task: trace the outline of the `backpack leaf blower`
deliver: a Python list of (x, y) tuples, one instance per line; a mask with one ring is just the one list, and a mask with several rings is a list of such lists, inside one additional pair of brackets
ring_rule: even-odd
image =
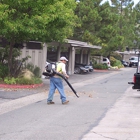
[(50, 76), (51, 77), (55, 75), (55, 74), (63, 78), (68, 85), (72, 90), (77, 97), (79, 98), (79, 96), (74, 89), (67, 79), (64, 75), (57, 72), (55, 70), (53, 67), (53, 64), (48, 64), (46, 67), (46, 71), (42, 73), (44, 76)]

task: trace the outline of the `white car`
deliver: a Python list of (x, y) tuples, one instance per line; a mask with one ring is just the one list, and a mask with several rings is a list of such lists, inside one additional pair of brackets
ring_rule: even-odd
[(110, 67), (110, 60), (107, 58), (103, 58), (102, 61), (103, 64), (107, 64), (108, 67)]
[(138, 57), (136, 56), (132, 56), (129, 60), (129, 67), (136, 66), (138, 65)]

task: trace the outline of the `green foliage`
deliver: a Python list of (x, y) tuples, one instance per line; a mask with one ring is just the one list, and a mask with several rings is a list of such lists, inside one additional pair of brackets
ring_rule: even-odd
[(0, 80), (0, 84), (3, 83), (3, 79), (1, 77)]
[(38, 84), (42, 83), (42, 80), (39, 78), (34, 77), (31, 79), (26, 78), (22, 77), (23, 78), (18, 78), (16, 81), (17, 84), (27, 85)]
[(38, 84), (42, 83), (42, 80), (39, 78), (33, 77), (32, 79), (24, 78), (25, 77), (20, 78), (8, 77), (7, 76), (4, 80), (4, 83), (9, 84), (14, 84), (27, 85)]
[(1, 35), (3, 36), (11, 42), (12, 42), (12, 38), (14, 42), (19, 42), (31, 40), (47, 41), (58, 40), (62, 40), (68, 36), (73, 34), (72, 33), (73, 27), (76, 26), (75, 21), (76, 17), (74, 14), (73, 10), (75, 9), (76, 5), (75, 1), (73, 0), (50, 1), (42, 0), (35, 1), (29, 0), (21, 0), (23, 1), (16, 0), (12, 1), (8, 0), (1, 0), (0, 7), (0, 25)]
[(79, 40), (87, 42), (90, 42), (92, 44), (99, 44), (101, 41), (99, 37), (97, 36), (98, 32), (100, 29), (98, 28), (100, 24), (101, 20), (101, 17), (99, 15), (98, 8), (96, 6), (97, 3), (95, 4), (94, 0), (83, 0), (85, 1), (80, 1), (80, 4), (79, 2), (76, 8), (75, 13), (78, 17), (79, 21), (79, 25), (81, 26), (76, 27), (72, 39)]
[(128, 46), (130, 48), (134, 47), (134, 41), (136, 36), (135, 32), (136, 20), (136, 13), (133, 9), (133, 1), (131, 0), (113, 0), (111, 1), (113, 6), (112, 12), (117, 13), (119, 18), (119, 20), (117, 24), (119, 25), (117, 25), (118, 29), (118, 32), (122, 38), (122, 40), (120, 44), (118, 46), (118, 50), (123, 51), (125, 50), (126, 46)]
[(35, 77), (39, 77), (37, 78), (41, 77), (41, 71), (39, 67), (35, 66), (31, 63), (29, 63), (24, 67), (27, 69), (32, 72), (35, 76)]
[(95, 69), (99, 69), (103, 70), (104, 69), (108, 69), (108, 66), (105, 64), (95, 64), (93, 65)]
[(120, 60), (116, 60), (116, 63), (114, 65), (118, 67), (119, 68), (120, 68), (124, 67), (121, 62)]
[(29, 85), (34, 84), (34, 80), (32, 79), (30, 79), (22, 77), (22, 78), (17, 79), (17, 84), (25, 85)]
[(9, 73), (8, 69), (8, 66), (6, 65), (2, 65), (4, 64), (0, 63), (0, 78), (2, 78), (4, 80), (5, 77), (8, 76), (8, 71)]
[(29, 63), (24, 67), (33, 73), (34, 69), (34, 65), (31, 63)]
[(135, 32), (136, 36), (135, 37), (135, 41), (134, 48), (139, 48), (140, 50), (140, 33), (139, 35), (140, 31), (140, 2), (138, 2), (136, 6), (135, 5), (134, 10), (136, 14), (136, 21)]
[[(95, 2), (95, 0), (81, 0), (78, 4), (75, 13), (78, 16), (79, 20), (80, 26), (76, 27), (74, 31), (74, 36), (71, 38), (74, 39), (88, 42), (94, 45), (98, 45), (102, 46), (102, 50), (100, 52), (96, 52), (96, 54), (100, 54), (107, 57), (110, 57), (111, 53), (117, 50), (122, 51), (126, 50), (126, 46), (130, 48), (135, 46), (134, 45), (138, 46), (136, 48), (140, 47), (140, 43), (138, 43), (140, 40), (140, 34), (139, 36), (140, 28), (140, 22), (139, 24), (140, 18), (140, 7), (139, 9), (140, 1), (137, 5), (134, 11), (132, 0), (123, 0), (125, 1), (119, 0), (113, 0), (111, 1), (113, 5), (109, 5), (109, 2), (104, 2), (106, 3), (100, 4), (102, 0), (99, 0)], [(94, 51), (90, 52), (94, 54)], [(135, 41), (136, 45), (134, 43), (134, 39)]]
[(108, 56), (114, 51), (118, 49), (119, 44), (121, 44), (123, 40), (123, 38), (119, 33), (118, 31), (119, 29), (118, 25), (119, 17), (116, 13), (112, 11), (112, 7), (110, 6), (108, 2), (101, 4), (101, 0), (95, 2), (95, 0), (86, 0), (85, 1), (81, 1), (79, 2), (75, 12), (79, 19), (80, 23), (81, 26), (75, 28), (74, 34), (72, 38), (73, 39), (79, 40), (91, 43), (91, 44), (96, 45), (102, 46), (102, 51), (96, 52), (97, 53), (107, 57)]
[[(3, 78), (8, 75), (13, 77), (17, 77), (23, 68), (24, 67), (24, 63), (28, 60), (29, 57), (30, 59), (30, 56), (28, 56), (19, 60), (17, 59), (21, 54), (21, 53), (20, 49), (16, 48), (13, 48), (13, 55), (11, 60), (12, 64), (10, 69), (9, 71), (8, 64), (8, 57), (10, 49), (10, 48), (11, 47), (7, 46), (3, 48), (0, 48), (0, 65), (2, 65), (1, 71), (2, 70), (3, 71), (2, 69), (6, 69), (4, 71), (4, 73), (7, 73), (3, 75), (5, 75)], [(0, 76), (1, 78), (1, 73)]]
[(117, 59), (115, 59), (115, 58), (111, 56), (110, 59), (111, 66), (115, 66), (115, 62), (116, 64)]
[(0, 36), (1, 38), (5, 38), (8, 42), (9, 46), (9, 49), (7, 57), (8, 63), (8, 68), (11, 75), (13, 70), (12, 67), (13, 63), (12, 59), (14, 58), (13, 54), (13, 50), (14, 46), (18, 43), (27, 42), (31, 40), (34, 40), (43, 42), (62, 41), (67, 38), (73, 34), (73, 29), (76, 25), (76, 22), (77, 16), (75, 16), (74, 11), (76, 4), (75, 0), (65, 0), (57, 1), (51, 0), (53, 1), (47, 0), (39, 0), (35, 1), (31, 0), (1, 0), (0, 5)]
[(33, 73), (36, 77), (41, 77), (41, 74), (40, 76), (41, 72), (41, 71), (39, 67), (35, 66)]
[(9, 77), (6, 77), (4, 80), (5, 83), (8, 84), (16, 84), (16, 78), (12, 77), (13, 78)]
[(38, 84), (42, 83), (42, 82), (41, 78), (34, 77), (33, 80), (34, 80), (34, 84)]
[(120, 60), (118, 60), (111, 56), (110, 59), (111, 66), (113, 67), (117, 66), (118, 68), (122, 68), (123, 66)]
[(116, 59), (121, 61), (122, 59), (122, 58), (121, 54), (119, 54), (115, 52), (114, 52), (110, 55)]

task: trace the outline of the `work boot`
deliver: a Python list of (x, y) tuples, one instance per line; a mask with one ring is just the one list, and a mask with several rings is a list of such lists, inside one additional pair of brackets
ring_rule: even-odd
[(54, 104), (56, 103), (52, 101), (50, 101), (46, 103), (49, 104), (47, 105)]
[(63, 104), (68, 104), (70, 102), (67, 100), (63, 102), (61, 103)]

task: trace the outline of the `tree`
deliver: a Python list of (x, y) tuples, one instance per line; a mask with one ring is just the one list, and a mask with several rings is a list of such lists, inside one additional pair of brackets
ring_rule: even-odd
[(79, 2), (78, 5), (75, 11), (75, 12), (79, 19), (80, 23), (81, 26), (75, 28), (75, 30), (73, 38), (79, 40), (85, 41), (95, 45), (99, 45), (103, 47), (103, 55), (109, 56), (112, 51), (116, 50), (116, 47), (121, 40), (122, 42), (122, 39), (118, 33), (117, 32), (117, 28), (118, 16), (117, 14), (112, 12), (112, 6), (111, 8), (108, 2), (107, 2), (101, 5), (102, 0), (84, 0)]
[(108, 56), (106, 57), (110, 58), (110, 54), (114, 51), (116, 51), (118, 47), (118, 44), (122, 42), (123, 38), (118, 33), (118, 26), (117, 28), (118, 20), (119, 18), (117, 14), (113, 12), (112, 11), (113, 8), (110, 6), (108, 2), (107, 2), (103, 4), (102, 4), (99, 9), (99, 14), (101, 18), (102, 16), (101, 24), (99, 28), (100, 29), (98, 35), (101, 39), (102, 40), (101, 44), (102, 48), (102, 55), (104, 56)]
[(79, 26), (75, 28), (73, 37), (72, 38), (72, 39), (88, 42), (92, 44), (99, 44), (101, 40), (100, 39), (97, 35), (98, 27), (95, 26), (98, 26), (100, 24), (101, 18), (99, 15), (97, 8), (94, 6), (101, 2), (101, 0), (97, 1), (98, 0), (80, 0), (80, 1), (77, 5), (77, 7), (75, 11), (75, 13), (78, 17), (79, 21)]
[(126, 47), (131, 48), (134, 46), (135, 32), (134, 34), (135, 28), (135, 24), (136, 26), (135, 21), (136, 15), (134, 10), (133, 9), (134, 2), (131, 0), (111, 0), (112, 2), (112, 6), (114, 10), (112, 11), (116, 12), (117, 15), (118, 13), (119, 19), (118, 25), (119, 29), (118, 32), (123, 38), (123, 42), (120, 42), (122, 43), (118, 45), (118, 50), (122, 51), (126, 49)]
[(135, 47), (140, 49), (140, 1), (135, 7), (134, 9), (136, 13), (136, 20), (135, 33), (136, 34), (135, 39)]
[(13, 48), (15, 44), (20, 42), (32, 40), (38, 40), (44, 42), (49, 42), (54, 40), (59, 41), (61, 41), (71, 35), (72, 35), (73, 31), (73, 27), (76, 26), (75, 21), (76, 17), (74, 14), (73, 10), (75, 9), (76, 5), (75, 1), (73, 0), (63, 0), (59, 1), (53, 0), (35, 0), (37, 1), (31, 0), (0, 0), (0, 36), (4, 38), (9, 42), (9, 46), (10, 48), (8, 61), (9, 73), (12, 65), (12, 54)]

